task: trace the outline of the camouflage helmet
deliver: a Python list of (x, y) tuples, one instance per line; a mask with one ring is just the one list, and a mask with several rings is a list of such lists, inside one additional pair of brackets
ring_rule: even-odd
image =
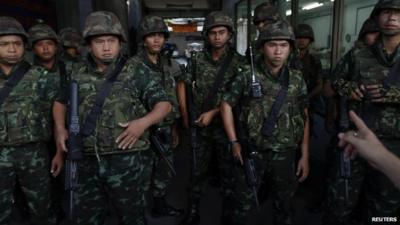
[(96, 11), (88, 15), (85, 22), (85, 26), (83, 32), (83, 36), (86, 41), (88, 41), (88, 38), (98, 35), (114, 35), (118, 36), (124, 43), (127, 39), (121, 23), (118, 18), (114, 13), (107, 11)]
[(205, 17), (205, 18), (203, 30), (203, 35), (207, 35), (209, 30), (217, 26), (224, 26), (228, 28), (233, 34), (234, 30), (234, 26), (232, 18), (227, 14), (221, 11), (214, 11), (210, 13)]
[(264, 30), (263, 29), (260, 33), (257, 40), (257, 48), (260, 48), (266, 41), (277, 40), (288, 40), (292, 47), (295, 43), (295, 38), (294, 34), (293, 29), (289, 24), (287, 21), (281, 20), (267, 26)]
[(38, 41), (46, 39), (49, 39), (53, 40), (57, 43), (59, 43), (59, 40), (57, 35), (51, 27), (45, 24), (43, 24), (39, 23), (41, 24), (37, 24), (31, 27), (28, 32), (31, 45), (32, 46)]
[(275, 22), (282, 19), (278, 8), (268, 1), (260, 4), (256, 6), (255, 11), (254, 9), (253, 24), (255, 25), (260, 22), (266, 21), (270, 21)]
[(364, 40), (365, 35), (369, 33), (379, 32), (380, 30), (378, 25), (376, 21), (370, 18), (366, 19), (363, 24), (359, 33), (358, 39), (360, 42), (363, 38)]
[(78, 48), (82, 42), (82, 37), (79, 32), (75, 29), (70, 27), (68, 27), (60, 30), (59, 35), (61, 43), (61, 45), (67, 47)]
[(28, 35), (22, 25), (15, 19), (11, 17), (7, 17), (3, 16), (4, 17), (0, 17), (0, 36), (5, 35), (18, 35), (22, 37), (25, 42), (28, 40)]
[(146, 36), (153, 33), (163, 33), (167, 39), (169, 36), (169, 31), (167, 26), (161, 17), (156, 16), (152, 15), (148, 15), (143, 18), (142, 19), (139, 26), (138, 34), (141, 39), (142, 39)]
[(314, 39), (315, 41), (314, 34), (313, 30), (311, 26), (307, 24), (298, 24), (295, 30), (295, 37), (298, 38), (310, 38), (313, 43)]
[(382, 11), (380, 10), (387, 9), (400, 9), (400, 0), (379, 0), (379, 1), (375, 6), (372, 12), (371, 13), (370, 18), (374, 18)]

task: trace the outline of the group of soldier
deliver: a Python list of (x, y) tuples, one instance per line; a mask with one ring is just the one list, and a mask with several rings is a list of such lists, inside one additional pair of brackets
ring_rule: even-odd
[[(199, 204), (212, 167), (220, 188), (222, 199), (221, 225), (243, 225), (265, 195), (271, 197), (274, 224), (293, 224), (293, 198), (299, 185), (309, 174), (310, 136), (314, 114), (320, 113), (315, 105), (323, 93), (332, 99), (339, 99), (337, 118), (341, 129), (348, 129), (352, 124), (345, 115), (350, 108), (358, 113), (389, 149), (400, 156), (400, 106), (400, 79), (393, 78), (400, 54), (400, 0), (380, 0), (361, 30), (358, 42), (342, 59), (324, 83), (321, 74), (321, 62), (311, 51), (314, 34), (311, 27), (300, 23), (295, 30), (279, 15), (279, 10), (268, 1), (256, 7), (253, 21), (259, 32), (256, 42), (252, 42), (245, 58), (235, 51), (233, 43), (235, 28), (232, 18), (224, 12), (214, 11), (206, 15), (202, 33), (205, 44), (203, 51), (192, 52), (186, 69), (178, 65), (163, 49), (169, 36), (169, 30), (161, 17), (151, 15), (142, 18), (138, 30), (139, 52), (129, 59), (121, 50), (127, 39), (123, 28), (116, 15), (106, 11), (92, 12), (86, 19), (82, 35), (70, 28), (63, 29), (58, 35), (46, 24), (33, 25), (27, 33), (18, 21), (10, 17), (0, 17), (0, 224), (10, 224), (13, 194), (17, 181), (26, 200), (31, 224), (56, 224), (55, 207), (64, 208), (54, 200), (54, 196), (63, 196), (62, 190), (51, 188), (51, 177), (61, 176), (68, 144), (67, 114), (69, 110), (69, 84), (73, 81), (78, 84), (81, 148), (85, 157), (78, 162), (79, 186), (74, 197), (74, 224), (104, 224), (110, 205), (114, 208), (120, 224), (145, 224), (146, 196), (150, 190), (153, 204), (151, 214), (156, 217), (168, 216), (183, 217), (180, 225), (200, 224)], [(329, 153), (332, 158), (329, 168), (323, 224), (351, 224), (357, 204), (365, 198), (366, 211), (361, 213), (364, 224), (370, 224), (372, 217), (399, 217), (400, 192), (387, 178), (362, 159), (347, 161), (341, 158), (341, 151), (334, 148)], [(167, 165), (173, 158), (173, 150), (183, 138), (190, 136), (191, 162), (190, 184), (188, 188), (188, 205), (186, 209), (175, 208), (167, 202), (166, 197), (173, 173)], [(161, 157), (150, 140), (155, 131), (161, 134), (165, 157)], [(350, 176), (343, 176), (340, 166), (343, 161), (350, 162)], [(32, 65), (25, 60), (25, 50), (29, 46), (34, 56)], [(78, 53), (82, 42), (87, 51), (87, 55), (83, 60)], [(191, 134), (179, 137), (179, 128), (189, 129)]]

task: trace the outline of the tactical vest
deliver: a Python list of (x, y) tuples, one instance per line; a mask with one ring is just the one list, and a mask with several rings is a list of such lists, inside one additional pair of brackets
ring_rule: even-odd
[[(58, 77), (47, 76), (47, 71), (39, 67), (32, 67), (25, 75), (22, 79), (14, 88), (3, 104), (0, 109), (0, 146), (17, 146), (35, 142), (49, 141), (52, 129), (51, 125), (52, 111), (51, 109), (53, 97), (57, 94), (57, 88), (59, 84), (59, 80)], [(6, 79), (0, 79), (0, 88), (3, 88)]]
[[(115, 139), (126, 129), (119, 126), (119, 123), (123, 123), (140, 118), (147, 114), (146, 108), (140, 99), (141, 98), (139, 90), (135, 86), (136, 81), (133, 77), (137, 72), (133, 66), (128, 61), (112, 86), (110, 93), (106, 98), (97, 122), (95, 130), (92, 134), (83, 139), (84, 154), (95, 154), (95, 150), (100, 154), (106, 154), (123, 153), (149, 149), (149, 143), (148, 139), (149, 135), (147, 131), (139, 138), (131, 149), (123, 150), (119, 149)], [(105, 79), (105, 75), (95, 72), (91, 65), (81, 63), (77, 66), (75, 65), (71, 74), (73, 79), (77, 80), (79, 87), (79, 109), (80, 121), (85, 121), (87, 116), (91, 109), (95, 101), (96, 94)]]
[[(383, 80), (387, 77), (391, 67), (383, 65), (370, 50), (370, 48), (364, 48), (355, 52), (355, 66), (357, 73), (357, 79), (360, 84), (382, 84)], [(400, 105), (397, 103), (370, 103), (376, 105), (379, 109), (374, 117), (374, 121), (368, 126), (381, 138), (392, 139), (396, 139), (400, 138)], [(371, 100), (367, 97), (362, 103), (352, 102), (351, 108), (355, 109), (361, 116), (366, 112), (363, 112), (369, 109), (364, 106)], [(400, 84), (390, 84), (395, 86), (400, 87)]]
[[(272, 149), (274, 151), (283, 151), (292, 150), (296, 148), (303, 138), (305, 118), (304, 109), (307, 105), (307, 91), (305, 82), (300, 71), (289, 69), (289, 85), (288, 92), (283, 105), (279, 112), (277, 121), (275, 125), (272, 137), (268, 138), (264, 137), (261, 133), (264, 119), (268, 117), (276, 97), (281, 87), (278, 79), (269, 74), (265, 74), (265, 66), (258, 66), (256, 69), (256, 77), (262, 86), (262, 91), (263, 95), (261, 99), (256, 99), (248, 97), (247, 105), (244, 109), (245, 121), (248, 127), (248, 129), (250, 140), (258, 146), (260, 150)], [(246, 79), (251, 82), (251, 76)]]

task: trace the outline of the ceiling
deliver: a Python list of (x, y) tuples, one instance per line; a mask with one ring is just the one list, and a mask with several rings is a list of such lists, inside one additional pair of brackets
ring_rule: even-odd
[(160, 16), (172, 18), (177, 17), (202, 17), (211, 11), (216, 10), (220, 10), (221, 6), (222, 0), (162, 0), (164, 1), (158, 0), (143, 0), (144, 6), (147, 12), (152, 14), (156, 14)]

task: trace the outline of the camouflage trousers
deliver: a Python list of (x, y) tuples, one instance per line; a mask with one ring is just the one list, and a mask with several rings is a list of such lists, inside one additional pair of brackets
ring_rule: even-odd
[(29, 220), (31, 224), (38, 225), (55, 224), (55, 218), (50, 209), (50, 190), (49, 155), (45, 143), (34, 143), (15, 147), (1, 146), (0, 151), (0, 224), (5, 225), (10, 223), (11, 212), (13, 201), (13, 193), (17, 178), (20, 184), (22, 191), (26, 198), (28, 204), (30, 217)]
[(109, 207), (114, 207), (120, 225), (145, 225), (145, 196), (146, 188), (150, 182), (152, 154), (150, 150), (141, 151), (123, 154), (104, 155), (99, 156), (99, 160), (94, 156), (86, 156), (79, 164), (79, 178), (80, 186), (76, 194), (76, 204), (77, 224), (86, 225), (104, 225)]
[[(165, 160), (157, 153), (154, 155), (158, 155), (154, 158), (153, 164), (152, 183), (152, 188), (151, 192), (153, 197), (162, 197), (166, 195), (167, 189), (171, 183), (172, 182), (172, 178), (173, 176)], [(172, 163), (173, 163), (173, 149), (172, 149), (168, 139), (164, 144), (165, 150), (166, 150), (165, 155), (168, 160)], [(165, 134), (170, 135), (170, 131)]]
[[(242, 178), (245, 176), (236, 176), (236, 173), (244, 173), (237, 164), (236, 164), (231, 152), (228, 148), (227, 140), (222, 129), (220, 130), (214, 130), (213, 135), (209, 134), (207, 136), (203, 135), (198, 137), (198, 147), (196, 150), (196, 168), (193, 167), (193, 162), (191, 169), (192, 174), (190, 187), (189, 190), (189, 203), (192, 207), (199, 204), (204, 188), (208, 180), (210, 174), (210, 167), (212, 167), (213, 160), (215, 160), (217, 171), (211, 171), (212, 172), (218, 173), (218, 177), (220, 185), (220, 190), (222, 197), (222, 211), (221, 224), (228, 225), (245, 224), (241, 222), (245, 219), (239, 218), (242, 215), (236, 213), (243, 210), (237, 208), (241, 206), (241, 202), (234, 196), (234, 189), (236, 184), (236, 180), (238, 177)], [(216, 156), (216, 160), (212, 158)]]
[[(337, 148), (332, 154), (335, 160), (331, 168), (330, 175), (328, 181), (328, 190), (326, 204), (326, 211), (323, 220), (323, 224), (331, 225), (347, 225), (352, 223), (354, 216), (362, 218), (365, 224), (373, 224), (372, 217), (396, 217), (399, 221), (400, 211), (400, 191), (394, 185), (385, 175), (373, 168), (364, 160), (360, 158), (351, 161), (351, 176), (349, 180), (348, 199), (346, 199), (345, 186), (345, 181), (340, 175), (340, 160), (340, 153)], [(385, 146), (398, 156), (400, 156), (400, 141), (386, 140), (382, 140)], [(356, 206), (362, 200), (366, 202), (362, 205), (366, 206), (365, 212), (360, 215), (354, 215)]]

